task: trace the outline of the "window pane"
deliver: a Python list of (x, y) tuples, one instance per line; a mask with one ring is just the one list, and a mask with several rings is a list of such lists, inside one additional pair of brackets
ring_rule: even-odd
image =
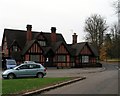
[(89, 56), (82, 56), (82, 62), (84, 63), (88, 63), (89, 61)]
[(18, 68), (22, 69), (29, 69), (29, 66), (28, 65), (24, 65)]
[(13, 51), (17, 52), (15, 51), (17, 51), (17, 46), (13, 46)]
[(38, 41), (38, 43), (42, 46), (46, 46), (46, 42), (44, 41)]
[(39, 63), (39, 55), (30, 55), (30, 60), (33, 61), (38, 61)]
[(40, 68), (40, 65), (35, 65), (32, 67), (36, 68)]
[(59, 55), (58, 57), (58, 61), (62, 61), (65, 62), (66, 60), (66, 56), (62, 55)]
[(32, 64), (30, 64), (29, 67), (30, 69), (39, 68), (40, 68), (40, 65)]
[(33, 65), (29, 65), (29, 68), (32, 69), (33, 69)]

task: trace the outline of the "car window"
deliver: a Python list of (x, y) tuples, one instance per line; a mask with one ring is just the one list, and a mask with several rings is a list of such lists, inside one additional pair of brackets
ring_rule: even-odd
[(23, 65), (18, 68), (20, 69), (29, 69), (29, 66), (27, 65)]
[(34, 68), (40, 68), (40, 65), (34, 65)]
[(33, 65), (30, 64), (29, 67), (31, 69), (33, 69)]
[(40, 65), (32, 64), (30, 64), (29, 67), (31, 69), (36, 68), (40, 68)]

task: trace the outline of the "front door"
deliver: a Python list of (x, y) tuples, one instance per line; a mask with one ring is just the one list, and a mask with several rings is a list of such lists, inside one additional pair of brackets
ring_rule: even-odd
[(52, 57), (48, 57), (46, 58), (45, 67), (54, 67), (53, 60), (53, 58)]
[(46, 55), (45, 67), (54, 67), (55, 66), (53, 60), (54, 56), (54, 52), (51, 50), (50, 49)]

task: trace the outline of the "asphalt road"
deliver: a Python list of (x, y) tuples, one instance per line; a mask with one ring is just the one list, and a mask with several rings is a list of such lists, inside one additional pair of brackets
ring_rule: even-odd
[(106, 69), (105, 71), (101, 72), (84, 74), (83, 72), (83, 74), (79, 74), (80, 76), (83, 75), (87, 77), (86, 79), (72, 84), (65, 86), (55, 89), (51, 90), (47, 92), (41, 93), (44, 94), (118, 94), (118, 71), (117, 64), (104, 64), (104, 66)]
[(63, 69), (56, 69), (55, 67), (53, 68), (49, 68), (47, 69), (47, 73), (46, 77), (79, 77), (88, 75), (88, 73), (91, 74), (89, 73), (94, 73), (103, 71), (106, 69), (102, 68), (73, 68), (67, 69), (69, 68)]

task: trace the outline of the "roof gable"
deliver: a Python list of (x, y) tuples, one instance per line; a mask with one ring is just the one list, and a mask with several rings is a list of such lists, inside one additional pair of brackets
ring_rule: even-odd
[(45, 36), (44, 36), (43, 32), (39, 32), (41, 33), (37, 33), (34, 38), (34, 39), (41, 40), (46, 40)]
[(71, 46), (72, 48), (73, 50), (74, 48), (74, 52), (76, 49), (76, 52), (73, 53), (75, 54), (73, 55), (78, 56), (80, 52), (85, 45), (87, 43), (83, 42), (81, 43), (77, 43)]
[[(17, 42), (18, 42), (19, 46), (23, 49), (24, 44), (25, 46), (26, 40), (26, 31), (18, 30), (9, 29), (5, 29), (4, 32), (5, 37), (6, 36), (7, 45), (9, 49), (14, 40)], [(3, 36), (3, 38), (4, 38), (4, 37)]]
[(15, 40), (14, 40), (10, 46), (9, 48), (10, 48), (15, 45), (16, 46), (19, 48), (20, 48), (21, 51), (21, 49), (18, 42)]
[(65, 42), (60, 41), (55, 43), (52, 45), (53, 52), (54, 50), (55, 54), (57, 50), (58, 52), (58, 48), (59, 49), (62, 44), (66, 50), (66, 51), (70, 53), (69, 51), (69, 47), (68, 49), (67, 44), (63, 43)]
[(91, 49), (88, 45), (87, 42), (82, 49), (79, 54), (86, 55), (92, 55), (93, 53)]
[(87, 45), (92, 53), (96, 56), (98, 56), (98, 51), (91, 45), (87, 42), (83, 42), (81, 43), (77, 43), (71, 46), (72, 50), (74, 50), (75, 51), (73, 55), (76, 56), (78, 56), (84, 47), (86, 45)]
[(44, 47), (46, 46), (42, 47), (42, 48), (44, 51), (44, 55), (48, 56), (52, 56), (50, 55), (55, 53), (54, 52), (51, 47)]
[[(25, 47), (24, 48), (24, 49), (22, 53), (23, 55), (27, 52), (30, 53), (28, 52), (33, 53), (44, 53), (44, 51), (37, 41), (38, 40), (32, 40), (28, 42), (27, 42)], [(37, 48), (36, 49), (36, 47), (37, 47)]]
[(69, 52), (66, 46), (64, 45), (66, 44), (61, 43), (57, 49), (56, 52), (61, 54), (62, 52), (64, 54), (69, 53)]
[(30, 47), (34, 44), (35, 40), (32, 40), (26, 43), (24, 48), (22, 52), (22, 56), (23, 55), (30, 49)]
[(91, 49), (95, 56), (99, 56), (99, 55), (98, 51), (96, 47), (88, 43), (90, 48), (91, 48)]

